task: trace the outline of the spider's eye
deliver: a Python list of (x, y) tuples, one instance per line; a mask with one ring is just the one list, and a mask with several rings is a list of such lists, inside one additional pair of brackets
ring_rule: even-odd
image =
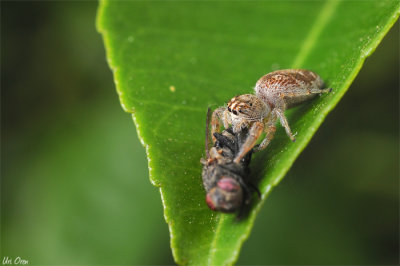
[(236, 116), (237, 115), (237, 111), (235, 110), (233, 110), (233, 112)]
[(229, 108), (231, 107), (228, 107), (228, 111), (230, 112), (233, 111)]
[(249, 103), (250, 107), (254, 104), (250, 103)]

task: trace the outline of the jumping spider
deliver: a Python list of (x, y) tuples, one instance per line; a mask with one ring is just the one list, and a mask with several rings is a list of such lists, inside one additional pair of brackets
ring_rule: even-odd
[[(279, 119), (281, 124), (285, 129), (287, 134), (292, 141), (296, 140), (292, 133), (287, 120), (284, 114), (285, 110), (302, 103), (318, 94), (329, 92), (332, 89), (322, 89), (324, 84), (321, 78), (315, 73), (311, 71), (302, 69), (289, 69), (275, 71), (265, 75), (258, 80), (255, 86), (255, 95), (251, 94), (246, 94), (234, 97), (229, 102), (226, 107), (217, 108), (212, 115), (212, 133), (219, 132), (221, 119), (225, 129), (231, 125), (235, 133), (240, 131), (244, 128), (249, 128), (248, 137), (242, 146), (234, 159), (234, 163), (238, 163), (252, 148), (255, 152), (266, 148), (272, 139), (276, 130), (275, 122)], [(255, 146), (257, 140), (263, 132), (267, 132), (264, 140), (257, 146)], [(216, 141), (215, 136), (212, 141)]]

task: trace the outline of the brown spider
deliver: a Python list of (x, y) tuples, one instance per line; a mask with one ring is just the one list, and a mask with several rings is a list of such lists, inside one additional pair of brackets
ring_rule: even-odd
[[(234, 160), (235, 164), (239, 162), (252, 148), (255, 152), (266, 148), (272, 139), (276, 130), (275, 122), (279, 119), (287, 134), (292, 141), (296, 140), (292, 133), (287, 120), (284, 114), (285, 110), (302, 103), (307, 100), (312, 98), (318, 94), (329, 92), (332, 89), (322, 89), (324, 84), (321, 78), (315, 73), (311, 71), (302, 69), (288, 69), (275, 71), (265, 75), (258, 80), (255, 86), (255, 95), (251, 94), (246, 94), (234, 97), (229, 102), (226, 107), (217, 108), (212, 115), (212, 134), (220, 131), (220, 121), (222, 121), (224, 127), (228, 128), (231, 124), (235, 133), (240, 131), (244, 128), (249, 128), (247, 139), (241, 147)], [(257, 140), (264, 131), (267, 133), (264, 139), (258, 146), (255, 146)], [(214, 142), (217, 140), (213, 137)]]

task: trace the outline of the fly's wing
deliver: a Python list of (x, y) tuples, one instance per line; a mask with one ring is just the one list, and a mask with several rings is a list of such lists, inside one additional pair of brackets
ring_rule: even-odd
[(209, 154), (210, 138), (210, 132), (209, 128), (211, 116), (211, 109), (209, 108), (208, 107), (206, 120), (205, 135), (205, 152), (207, 160), (209, 158)]

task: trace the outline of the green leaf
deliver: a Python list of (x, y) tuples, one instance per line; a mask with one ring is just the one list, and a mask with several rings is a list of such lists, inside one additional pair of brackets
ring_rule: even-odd
[[(252, 1), (248, 2), (232, 1), (104, 1), (100, 3), (97, 25), (104, 38), (109, 63), (112, 70), (123, 110), (132, 113), (138, 133), (147, 152), (151, 183), (160, 188), (164, 209), (164, 215), (170, 230), (172, 252), (178, 264), (202, 264), (217, 265), (234, 263), (244, 240), (248, 237), (256, 215), (272, 188), (277, 185), (309, 141), (326, 116), (335, 106), (351, 84), (366, 58), (372, 53), (399, 15), (399, 1), (316, 1), (299, 2), (283, 1)], [(222, 105), (235, 95), (252, 92), (252, 88), (259, 77), (275, 69), (304, 68), (317, 72), (333, 90), (329, 95), (325, 95), (287, 112), (292, 131), (297, 133), (297, 143), (290, 142), (283, 129), (279, 127), (273, 142), (266, 150), (255, 155), (251, 165), (253, 173), (260, 181), (258, 185), (262, 193), (262, 200), (255, 202), (248, 216), (238, 222), (233, 215), (216, 213), (209, 210), (204, 201), (205, 193), (202, 187), (200, 158), (204, 155), (203, 149), (205, 120), (207, 107), (215, 108)]]

